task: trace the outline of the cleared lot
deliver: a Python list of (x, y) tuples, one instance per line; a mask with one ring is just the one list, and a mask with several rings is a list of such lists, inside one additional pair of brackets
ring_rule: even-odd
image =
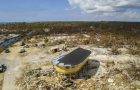
[[(91, 44), (87, 45), (78, 45), (81, 47), (89, 50), (92, 52), (89, 58), (90, 60), (89, 64), (90, 62), (91, 69), (90, 67), (87, 73), (91, 76), (90, 79), (97, 83), (94, 84), (95, 90), (102, 90), (103, 88), (110, 89), (118, 90), (119, 89), (126, 90), (139, 89), (140, 82), (139, 81), (140, 78), (138, 78), (140, 74), (138, 67), (140, 67), (140, 60), (139, 56), (132, 55), (128, 54), (128, 52), (126, 48), (119, 48), (121, 52), (121, 54), (115, 55), (112, 54), (110, 48), (103, 48), (97, 47), (94, 45)], [(36, 64), (41, 68), (45, 68), (44, 64), (48, 62), (51, 62), (52, 59), (58, 55), (63, 54), (61, 53), (66, 53), (66, 51), (61, 50), (58, 52), (53, 54), (49, 54), (48, 51), (53, 47), (58, 47), (60, 48), (64, 45), (47, 46), (43, 48), (33, 47), (25, 48), (26, 52), (21, 54), (19, 53), (18, 53), (21, 48), (23, 48), (22, 46), (14, 45), (12, 45), (14, 46), (9, 48), (11, 52), (9, 53), (1, 53), (0, 56), (0, 63), (2, 63), (6, 64), (8, 69), (7, 70), (4, 74), (3, 89), (4, 90), (13, 90), (17, 89), (17, 86), (15, 85), (16, 79), (17, 76), (21, 76), (20, 75), (22, 72), (23, 71), (19, 68), (26, 64), (30, 63), (34, 63), (30, 65), (32, 65)], [(77, 47), (71, 47), (73, 48), (68, 48), (68, 50), (70, 50)], [(97, 62), (99, 62), (98, 65), (99, 65), (97, 68)], [(82, 84), (80, 84), (80, 87), (82, 87)], [(28, 68), (31, 69), (32, 71), (32, 68)], [(42, 64), (43, 62), (43, 66)]]

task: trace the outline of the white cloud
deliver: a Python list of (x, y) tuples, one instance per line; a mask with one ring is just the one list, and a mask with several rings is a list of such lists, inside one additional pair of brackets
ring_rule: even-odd
[(99, 13), (97, 14), (101, 13), (103, 15), (118, 15), (118, 14), (126, 16), (129, 18), (129, 17), (131, 18), (135, 17), (133, 18), (140, 18), (140, 0), (68, 0), (72, 8), (74, 7), (75, 8), (79, 8), (83, 11), (87, 13), (92, 13), (96, 14)]
[(124, 11), (123, 16), (126, 16), (130, 18), (140, 18), (140, 12), (128, 11), (126, 12), (125, 13)]

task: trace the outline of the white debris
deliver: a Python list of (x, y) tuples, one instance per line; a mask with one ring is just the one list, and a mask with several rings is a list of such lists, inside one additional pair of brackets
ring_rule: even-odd
[(113, 83), (115, 81), (113, 79), (109, 78), (108, 81), (109, 83)]
[(21, 48), (19, 52), (19, 53), (23, 53), (27, 51), (23, 48)]

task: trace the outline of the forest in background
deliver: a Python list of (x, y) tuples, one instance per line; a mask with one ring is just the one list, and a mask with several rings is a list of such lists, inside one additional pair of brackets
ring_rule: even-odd
[[(0, 24), (0, 34), (9, 34), (13, 33), (16, 34), (20, 34), (24, 36), (25, 33), (32, 32), (32, 36), (39, 35), (43, 37), (41, 38), (52, 35), (65, 34), (69, 35), (76, 34), (79, 36), (81, 36), (80, 34), (86, 34), (90, 35), (90, 38), (88, 40), (84, 41), (84, 44), (98, 44), (98, 46), (111, 47), (115, 47), (114, 51), (116, 51), (116, 49), (125, 45), (129, 45), (130, 48), (134, 47), (132, 51), (138, 51), (140, 54), (140, 22), (107, 22), (104, 21), (100, 22), (43, 22), (25, 23), (14, 23), (4, 24)], [(81, 40), (77, 39), (78, 41), (73, 42), (71, 41), (70, 43), (78, 44), (78, 42), (80, 42), (83, 44)], [(99, 39), (100, 41), (96, 40)], [(136, 53), (138, 52), (133, 52)], [(79, 37), (81, 38), (83, 37)]]
[(0, 24), (0, 34), (18, 33), (23, 33), (32, 31), (33, 32), (36, 34), (46, 34), (45, 31), (45, 29), (49, 29), (50, 31), (46, 33), (49, 34), (60, 34), (64, 33), (67, 34), (80, 33), (78, 32), (83, 33), (88, 33), (95, 32), (106, 33), (108, 32), (120, 34), (125, 34), (135, 36), (140, 36), (140, 23), (138, 22), (107, 22), (101, 21), (103, 22), (42, 22), (26, 23), (27, 22), (19, 23), (14, 23)]

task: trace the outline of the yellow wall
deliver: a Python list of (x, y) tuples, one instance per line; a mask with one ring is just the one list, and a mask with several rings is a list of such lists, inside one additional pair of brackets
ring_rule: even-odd
[(75, 73), (81, 70), (84, 65), (85, 65), (88, 60), (86, 58), (83, 62), (73, 67), (74, 68), (71, 67), (67, 69), (67, 68), (60, 66), (56, 66), (55, 64), (54, 68), (55, 68), (57, 72), (66, 74), (70, 74)]

